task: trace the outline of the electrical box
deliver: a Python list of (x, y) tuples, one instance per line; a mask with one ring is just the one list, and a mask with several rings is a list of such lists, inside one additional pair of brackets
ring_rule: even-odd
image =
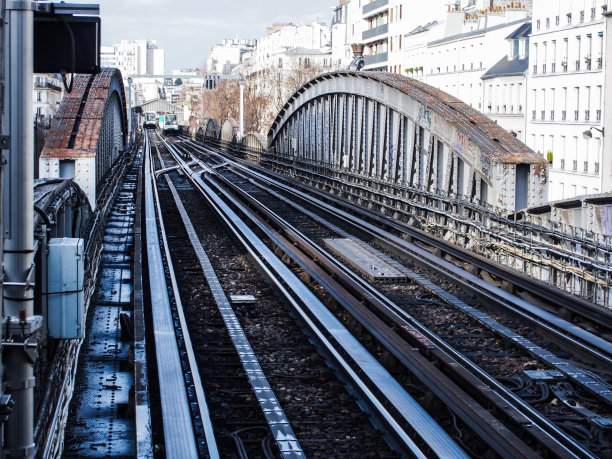
[(76, 238), (56, 238), (50, 240), (48, 244), (47, 271), (47, 321), (49, 337), (64, 339), (85, 338), (85, 318), (83, 285), (84, 273), (84, 240)]

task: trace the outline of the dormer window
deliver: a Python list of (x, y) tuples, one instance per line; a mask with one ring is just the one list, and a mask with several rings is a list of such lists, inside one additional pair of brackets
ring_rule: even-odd
[(514, 39), (512, 45), (512, 52), (511, 59), (517, 59), (519, 56), (519, 41), (518, 39)]

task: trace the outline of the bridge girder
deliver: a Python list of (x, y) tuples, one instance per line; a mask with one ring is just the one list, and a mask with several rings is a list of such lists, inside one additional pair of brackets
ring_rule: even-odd
[(545, 199), (547, 162), (491, 120), (457, 99), (424, 83), (399, 75), (382, 72), (348, 72), (342, 71), (322, 75), (305, 84), (288, 101), (278, 115), (268, 134), (268, 140), (272, 153), (295, 161), (302, 166), (326, 170), (330, 173), (356, 177), (453, 196), (463, 196), (470, 201), (484, 203), (509, 210), (540, 204)]
[(51, 124), (50, 130), (39, 160), (41, 178), (57, 178), (74, 179), (85, 192), (93, 208), (96, 208), (96, 199), (100, 184), (105, 178), (122, 153), (127, 150), (127, 116), (125, 94), (121, 72), (113, 68), (106, 68), (96, 75), (75, 75), (72, 93), (66, 94)]

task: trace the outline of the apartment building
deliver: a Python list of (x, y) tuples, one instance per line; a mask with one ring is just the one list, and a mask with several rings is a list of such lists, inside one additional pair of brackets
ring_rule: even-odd
[[(404, 73), (425, 82), (461, 99), (469, 105), (485, 113), (497, 110), (497, 104), (485, 104), (485, 92), (482, 77), (508, 55), (509, 40), (530, 24), (530, 11), (524, 4), (517, 2), (507, 6), (494, 6), (479, 10), (479, 4), (473, 4), (466, 8), (458, 6), (448, 8), (445, 17), (418, 27), (404, 34), (403, 49)], [(505, 77), (498, 68), (489, 75), (498, 78)], [(499, 104), (502, 111), (504, 105), (515, 106), (517, 111), (521, 103)], [(489, 85), (497, 86), (501, 82), (497, 81)]]
[(50, 74), (37, 74), (33, 76), (33, 109), (37, 122), (45, 124), (49, 123), (51, 119), (55, 114), (63, 96), (62, 83), (58, 75)]
[(257, 45), (243, 54), (242, 63), (234, 68), (232, 73), (240, 73), (245, 77), (272, 70), (277, 70), (282, 74), (287, 74), (295, 70), (314, 67), (328, 70), (332, 65), (331, 42), (331, 35), (329, 26), (318, 21), (314, 21), (309, 24), (275, 24), (268, 27), (266, 35), (257, 40)]
[(254, 49), (257, 45), (257, 40), (225, 39), (221, 42), (213, 47), (210, 52), (206, 62), (206, 69), (207, 73), (220, 74), (230, 74), (233, 68), (241, 62), (243, 54)]
[(504, 128), (512, 133), (521, 141), (525, 142), (527, 96), (526, 92), (529, 61), (529, 38), (532, 28), (531, 22), (525, 22), (505, 38), (507, 54), (484, 73), (481, 78), (483, 82), (483, 97), (484, 103), (482, 112), (494, 120)]
[(156, 40), (123, 40), (110, 46), (101, 46), (101, 63), (102, 67), (115, 67), (120, 69), (125, 79), (129, 75), (161, 74), (165, 74), (165, 54), (164, 50), (159, 48)]
[(604, 151), (603, 121), (604, 109), (606, 34), (603, 13), (608, 10), (609, 0), (541, 0), (534, 3), (532, 34), (530, 38), (530, 61), (528, 83), (527, 107), (528, 121), (526, 142), (531, 148), (545, 156), (551, 164), (549, 183), (549, 200), (555, 200), (612, 190), (612, 183), (602, 175), (602, 161), (610, 161), (611, 152), (609, 147)]

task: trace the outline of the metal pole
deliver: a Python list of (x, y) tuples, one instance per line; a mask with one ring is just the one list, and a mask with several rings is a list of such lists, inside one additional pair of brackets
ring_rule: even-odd
[(11, 394), (15, 404), (14, 411), (6, 422), (4, 452), (11, 457), (33, 458), (35, 451), (33, 432), (34, 421), (33, 388), (35, 383), (33, 369), (35, 354), (27, 351), (35, 330), (40, 327), (40, 317), (33, 317), (33, 290), (29, 285), (34, 279), (29, 277), (33, 272), (33, 160), (34, 156), (32, 122), (33, 25), (32, 1), (8, 0), (7, 4), (8, 22), (8, 50), (7, 121), (10, 126), (10, 150), (4, 178), (6, 185), (4, 189), (3, 202), (5, 210), (4, 233), (4, 266), (6, 278), (13, 285), (5, 286), (3, 294), (4, 311), (3, 315), (4, 339), (23, 344), (3, 347), (3, 359), (6, 391)]
[(245, 81), (242, 79), (239, 80), (240, 86), (240, 120), (239, 131), (240, 139), (242, 139), (244, 134), (244, 91)]
[(128, 148), (129, 148), (131, 144), (132, 132), (132, 126), (131, 128), (132, 120), (132, 78), (128, 76), (128, 89), (129, 87), (128, 96), (128, 104), (129, 108), (128, 113), (128, 133), (127, 142)]

